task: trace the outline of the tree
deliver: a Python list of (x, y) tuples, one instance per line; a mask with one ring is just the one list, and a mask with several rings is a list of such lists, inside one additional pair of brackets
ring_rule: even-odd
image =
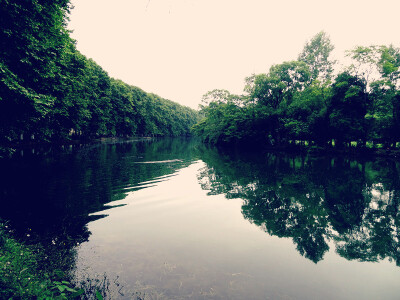
[(313, 37), (310, 41), (306, 43), (303, 50), (298, 57), (298, 60), (304, 62), (309, 66), (311, 74), (312, 79), (315, 80), (325, 81), (330, 80), (333, 70), (333, 66), (335, 62), (329, 59), (329, 57), (334, 47), (331, 43), (329, 36), (325, 32), (321, 31)]
[(189, 134), (191, 126), (197, 121), (199, 115), (195, 111), (121, 82), (116, 83), (97, 63), (78, 52), (66, 28), (67, 15), (70, 8), (69, 0), (58, 0), (52, 1), (38, 0), (36, 1), (0, 1), (0, 143), (14, 143), (21, 137), (32, 136), (41, 141), (53, 141), (62, 142), (73, 138), (88, 138), (119, 135), (123, 136), (136, 134), (170, 136)]
[(358, 46), (346, 53), (354, 62), (348, 69), (350, 73), (362, 79), (366, 82), (366, 89), (369, 89), (372, 101), (368, 108), (368, 113), (367, 118), (370, 124), (370, 136), (372, 140), (379, 140), (387, 144), (392, 144), (393, 147), (400, 138), (400, 95), (398, 91), (400, 83), (400, 49), (392, 46), (380, 46), (375, 45), (367, 47)]
[(33, 134), (38, 132), (38, 124), (51, 110), (55, 100), (53, 87), (60, 71), (59, 61), (61, 60), (70, 41), (65, 25), (66, 15), (69, 10), (69, 0), (46, 1), (25, 1), (21, 2), (9, 1), (0, 1), (0, 91), (0, 138), (7, 141), (14, 140), (22, 134)]
[(333, 85), (332, 86), (332, 97), (328, 106), (328, 113), (330, 125), (331, 135), (335, 140), (337, 145), (341, 146), (343, 142), (360, 141), (364, 144), (366, 140), (366, 129), (365, 116), (367, 112), (367, 106), (368, 96), (365, 92), (365, 82), (356, 77), (344, 72), (337, 76)]
[(264, 131), (266, 135), (271, 136), (270, 142), (279, 144), (281, 143), (284, 127), (282, 124), (282, 118), (285, 108), (291, 104), (294, 95), (305, 88), (310, 82), (310, 73), (308, 67), (304, 62), (295, 61), (292, 61), (272, 66), (269, 73), (256, 75), (252, 84), (247, 84), (247, 89), (250, 93), (249, 97), (256, 102), (260, 112), (259, 117), (264, 122), (257, 122), (265, 126)]
[(331, 96), (331, 87), (322, 84), (318, 81), (314, 81), (311, 85), (307, 87), (302, 91), (295, 94), (293, 102), (287, 107), (284, 123), (289, 138), (293, 140), (304, 140), (313, 141), (320, 145), (325, 144), (329, 138), (327, 132), (328, 134), (327, 104), (328, 100)]
[(268, 74), (260, 74), (255, 76), (253, 85), (246, 88), (250, 93), (250, 97), (256, 100), (261, 105), (267, 106), (274, 110), (278, 109), (279, 107), (284, 101), (288, 104), (290, 103), (293, 97), (294, 93), (303, 89), (310, 83), (310, 72), (307, 66), (304, 62), (294, 61), (291, 61), (280, 64), (271, 66), (270, 70)]
[(245, 101), (243, 96), (235, 95), (225, 90), (214, 90), (207, 93), (203, 96), (203, 103), (208, 103), (207, 106), (202, 105), (202, 114), (204, 114), (204, 119), (193, 127), (194, 132), (199, 135), (205, 140), (215, 144), (223, 142), (228, 143), (236, 142), (246, 137), (251, 131), (249, 124), (251, 118), (248, 114), (249, 110), (244, 105)]

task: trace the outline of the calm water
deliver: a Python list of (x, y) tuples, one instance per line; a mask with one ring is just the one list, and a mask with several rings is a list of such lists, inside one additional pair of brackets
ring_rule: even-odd
[(65, 244), (69, 269), (76, 279), (106, 275), (110, 279), (112, 298), (131, 299), (134, 295), (154, 299), (400, 299), (400, 218), (399, 214), (400, 188), (400, 163), (385, 159), (359, 160), (343, 157), (310, 157), (230, 152), (222, 152), (191, 140), (179, 139), (166, 139), (111, 143), (69, 148), (61, 152), (26, 151), (16, 155), (12, 160), (0, 161), (0, 217), (9, 221), (18, 236), (29, 242), (39, 242), (48, 246)]

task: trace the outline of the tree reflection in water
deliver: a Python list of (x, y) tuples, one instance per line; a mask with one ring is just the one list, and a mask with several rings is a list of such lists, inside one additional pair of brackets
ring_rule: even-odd
[[(107, 216), (108, 209), (126, 204), (118, 204), (117, 200), (123, 200), (132, 189), (138, 190), (144, 187), (139, 184), (161, 176), (169, 175), (191, 164), (193, 160), (195, 141), (175, 138), (158, 140), (142, 139), (137, 141), (117, 142), (106, 142), (99, 144), (69, 146), (60, 150), (32, 151), (25, 151), (25, 154), (8, 159), (0, 160), (0, 220), (8, 223), (13, 230), (13, 236), (24, 243), (39, 246), (46, 260), (45, 264), (52, 268), (57, 268), (69, 274), (75, 267), (76, 254), (80, 244), (87, 241), (91, 235), (87, 223)], [(170, 164), (139, 164), (140, 161), (171, 160)]]
[(333, 241), (338, 254), (349, 260), (376, 261), (386, 259), (393, 260), (400, 266), (400, 253), (399, 232), (400, 224), (399, 209), (400, 179), (399, 175), (400, 163), (384, 159), (378, 159), (373, 161), (352, 159), (341, 157), (305, 157), (277, 154), (255, 155), (234, 153), (202, 148), (200, 157), (207, 165), (200, 172), (198, 177), (203, 189), (209, 190), (209, 195), (224, 194), (228, 199), (240, 198), (244, 201), (242, 211), (244, 218), (255, 224), (271, 235), (291, 238), (300, 254), (316, 263), (323, 259), (324, 255), (329, 249), (328, 241)]

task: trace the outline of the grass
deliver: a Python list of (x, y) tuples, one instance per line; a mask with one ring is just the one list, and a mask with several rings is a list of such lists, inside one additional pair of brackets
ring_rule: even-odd
[(147, 299), (151, 293), (147, 288), (139, 291), (127, 289), (118, 281), (118, 277), (111, 282), (107, 274), (101, 275), (83, 272), (76, 273), (75, 265), (77, 240), (68, 236), (60, 236), (47, 242), (49, 245), (39, 242), (29, 230), (26, 234), (28, 239), (26, 242), (22, 242), (6, 223), (0, 219), (0, 299), (37, 299), (41, 300), (54, 299), (92, 299), (97, 300), (118, 298), (123, 297), (136, 300)]
[(102, 300), (106, 294), (105, 285), (98, 282), (97, 281), (83, 287), (78, 287), (69, 281), (66, 273), (50, 264), (42, 264), (45, 260), (44, 253), (40, 247), (32, 245), (26, 245), (18, 241), (12, 237), (12, 233), (6, 224), (0, 222), (0, 299), (93, 299)]

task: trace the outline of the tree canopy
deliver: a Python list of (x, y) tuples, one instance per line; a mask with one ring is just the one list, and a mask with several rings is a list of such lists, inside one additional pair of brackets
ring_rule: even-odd
[(329, 57), (334, 48), (326, 32), (318, 32), (304, 47), (297, 60), (285, 62), (271, 66), (268, 73), (254, 74), (246, 78), (244, 94), (235, 96), (236, 101), (221, 102), (220, 98), (231, 98), (228, 90), (217, 98), (214, 93), (208, 94), (208, 106), (201, 107), (205, 118), (194, 126), (194, 132), (207, 141), (214, 143), (235, 143), (246, 144), (250, 142), (272, 146), (305, 143), (322, 147), (348, 147), (352, 145), (363, 147), (379, 144), (384, 147), (396, 147), (400, 140), (400, 49), (393, 46), (376, 45), (367, 47), (358, 46), (346, 53), (352, 64), (333, 74), (335, 61)]
[(147, 93), (138, 88), (112, 78), (94, 61), (85, 57), (75, 48), (75, 41), (70, 38), (66, 25), (71, 7), (69, 0), (60, 0), (52, 1), (39, 0), (35, 1), (0, 1), (0, 144), (12, 144), (20, 140), (59, 141), (63, 142), (75, 138), (90, 138), (108, 136), (129, 136), (136, 135), (159, 136), (174, 136), (190, 134), (190, 128), (198, 121), (198, 112), (153, 94)]

